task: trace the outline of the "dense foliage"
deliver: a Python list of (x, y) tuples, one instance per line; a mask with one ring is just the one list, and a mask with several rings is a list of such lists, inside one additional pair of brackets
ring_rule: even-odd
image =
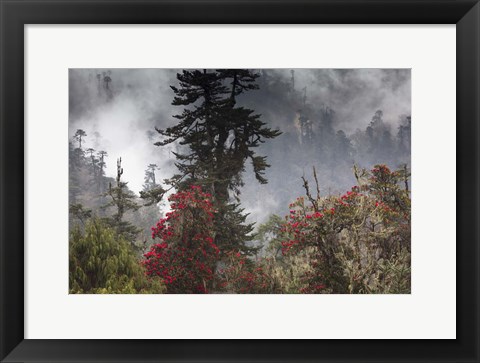
[(200, 187), (192, 186), (190, 190), (178, 192), (169, 198), (172, 210), (152, 228), (152, 238), (157, 238), (160, 243), (154, 244), (149, 251), (145, 254), (143, 263), (146, 267), (148, 277), (157, 276), (164, 282), (169, 293), (207, 293), (212, 289), (215, 267), (218, 260), (219, 250), (214, 241), (214, 210), (210, 194), (202, 192)]
[(177, 141), (186, 147), (174, 153), (177, 160), (176, 165), (179, 172), (168, 181), (178, 190), (183, 190), (191, 185), (199, 185), (213, 195), (217, 210), (217, 218), (215, 222), (215, 242), (223, 253), (233, 248), (242, 250), (245, 254), (254, 252), (246, 245), (251, 239), (250, 233), (254, 226), (245, 223), (246, 216), (237, 203), (232, 203), (229, 191), (238, 196), (242, 187), (246, 161), (250, 160), (254, 174), (258, 182), (265, 184), (267, 180), (264, 175), (268, 165), (265, 156), (258, 156), (255, 151), (264, 141), (281, 135), (281, 131), (269, 128), (253, 110), (238, 104), (238, 96), (259, 88), (256, 79), (260, 76), (251, 70), (241, 69), (206, 70), (186, 70), (177, 74), (178, 86), (171, 86), (175, 96), (171, 105), (182, 107), (182, 112), (174, 116), (179, 122), (173, 126), (165, 129), (156, 129), (163, 139), (155, 144), (162, 147)]
[(343, 195), (320, 198), (300, 198), (291, 205), (290, 215), (281, 232), (285, 239), (282, 243), (282, 253), (287, 256), (302, 253), (308, 250), (309, 264), (312, 268), (304, 276), (304, 286), (299, 290), (310, 293), (322, 292), (335, 293), (404, 293), (410, 291), (410, 199), (407, 191), (398, 185), (407, 180), (403, 171), (392, 172), (384, 165), (378, 165), (369, 174), (364, 171), (359, 179), (359, 184)]
[[(326, 106), (316, 108), (308, 104), (306, 87), (302, 96), (295, 90), (292, 71), (292, 85), (279, 97), (282, 86), (267, 89), (265, 100), (284, 100), (275, 106), (286, 113), (296, 111), (291, 123), (296, 132), (283, 132), (269, 127), (249, 105), (250, 92), (259, 89), (259, 73), (249, 70), (228, 69), (224, 70), (185, 70), (177, 74), (178, 84), (171, 86), (174, 96), (172, 104), (182, 109), (175, 117), (176, 123), (164, 129), (155, 128), (161, 140), (156, 142), (149, 136), (150, 144), (165, 147), (173, 143), (176, 173), (160, 183), (157, 178), (159, 167), (152, 162), (146, 166), (143, 188), (137, 196), (123, 179), (122, 159), (118, 155), (116, 178), (105, 176), (107, 152), (84, 146), (92, 142), (86, 131), (78, 128), (69, 143), (69, 199), (70, 203), (69, 284), (70, 293), (150, 293), (203, 294), (207, 293), (294, 294), (411, 293), (411, 208), (408, 161), (410, 156), (410, 116), (403, 116), (396, 137), (384, 121), (381, 109), (375, 112), (365, 131), (359, 130), (349, 136), (343, 131), (334, 129), (335, 111)], [(270, 183), (270, 188), (278, 198), (275, 203), (284, 206), (286, 216), (271, 215), (267, 222), (258, 226), (248, 221), (241, 203), (240, 194), (248, 167), (254, 185)], [(342, 194), (334, 192), (321, 193), (321, 180), (338, 180), (339, 176), (352, 188)], [(282, 185), (292, 186), (291, 190), (275, 190), (279, 179), (268, 176), (270, 164), (297, 168), (283, 173)], [(104, 75), (104, 102), (114, 102), (110, 73)], [(280, 136), (286, 146), (272, 155), (266, 142)], [(313, 168), (313, 182), (306, 179), (298, 170), (312, 167), (312, 163), (317, 166)], [(403, 164), (397, 171), (374, 161), (381, 154), (389, 165)], [(370, 170), (356, 167), (355, 160), (362, 160), (361, 165), (376, 165)], [(344, 171), (353, 167), (353, 176), (344, 177)], [(259, 151), (269, 155), (268, 164), (266, 156), (257, 155)], [(300, 197), (302, 184), (306, 195)]]
[(165, 288), (161, 280), (147, 278), (145, 272), (129, 242), (122, 237), (116, 234), (114, 230), (108, 227), (98, 219), (91, 219), (87, 223), (83, 232), (77, 227), (71, 232), (69, 248), (69, 260), (70, 270), (69, 277), (70, 293), (110, 294), (163, 293)]
[(306, 182), (307, 197), (300, 197), (290, 205), (290, 213), (284, 220), (274, 216), (260, 230), (261, 238), (269, 243), (262, 256), (251, 258), (237, 250), (232, 250), (221, 257), (214, 241), (214, 219), (216, 215), (210, 194), (202, 192), (200, 187), (192, 187), (191, 191), (179, 192), (170, 198), (172, 211), (153, 228), (152, 237), (160, 240), (144, 257), (148, 276), (158, 276), (167, 286), (168, 292), (181, 293), (203, 293), (214, 292), (237, 293), (410, 293), (410, 199), (408, 190), (400, 186), (409, 184), (406, 169), (391, 172), (385, 165), (378, 165), (370, 172), (357, 170), (358, 184), (341, 196), (313, 197)]

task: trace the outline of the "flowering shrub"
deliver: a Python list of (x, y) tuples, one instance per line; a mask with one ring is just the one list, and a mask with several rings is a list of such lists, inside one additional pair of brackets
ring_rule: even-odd
[(238, 252), (232, 252), (227, 253), (227, 258), (224, 262), (225, 268), (219, 269), (219, 281), (218, 286), (223, 292), (230, 293), (253, 294), (271, 293), (278, 292), (275, 285), (275, 281), (266, 270), (267, 266), (261, 263), (257, 263)]
[(331, 196), (314, 200), (307, 204), (305, 198), (299, 198), (290, 205), (291, 210), (281, 231), (284, 238), (282, 245), (282, 252), (284, 256), (299, 255), (308, 249), (312, 270), (305, 272), (305, 286), (299, 290), (304, 293), (373, 293), (410, 292), (410, 199), (407, 191), (400, 188), (398, 184), (403, 176), (401, 172), (391, 172), (385, 165), (377, 165), (370, 173), (364, 172), (359, 184), (340, 197)]
[(258, 235), (268, 247), (261, 251), (259, 257), (248, 256), (245, 251), (224, 249), (221, 254), (215, 242), (215, 220), (216, 211), (211, 196), (197, 187), (176, 193), (169, 198), (172, 210), (152, 228), (152, 238), (159, 239), (144, 256), (143, 263), (150, 278), (160, 278), (169, 293), (340, 293), (410, 293), (410, 200), (406, 170), (392, 171), (383, 165), (377, 165), (373, 170), (357, 175), (358, 184), (342, 195), (313, 198), (307, 190), (307, 197), (301, 197), (291, 204), (289, 214), (284, 220), (275, 216), (259, 229)]
[(144, 255), (143, 263), (146, 268), (148, 276), (156, 276), (161, 278), (167, 287), (167, 293), (206, 293), (210, 292), (213, 282), (216, 264), (220, 252), (214, 241), (214, 207), (211, 200), (211, 195), (203, 192), (199, 186), (192, 186), (189, 190), (181, 191), (168, 198), (171, 203), (171, 211), (152, 228), (152, 238), (158, 239), (159, 243), (152, 245), (151, 249)]
[[(402, 215), (403, 218), (410, 220), (410, 200), (408, 190), (408, 175), (405, 169), (392, 172), (386, 165), (376, 165), (374, 169), (371, 170), (371, 176), (365, 175), (363, 179), (368, 178), (368, 183), (365, 184), (363, 188), (367, 190), (372, 196), (376, 198), (382, 209), (391, 212), (396, 212)], [(405, 183), (406, 189), (402, 189), (399, 184), (403, 181)]]

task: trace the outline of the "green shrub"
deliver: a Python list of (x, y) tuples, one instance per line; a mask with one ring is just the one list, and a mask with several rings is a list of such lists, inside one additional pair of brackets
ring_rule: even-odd
[(87, 221), (84, 232), (75, 226), (71, 232), (69, 244), (69, 293), (101, 294), (112, 294), (163, 293), (165, 288), (162, 282), (157, 279), (153, 280), (146, 277), (145, 272), (130, 244), (123, 237), (119, 236), (111, 229), (98, 219), (94, 218)]

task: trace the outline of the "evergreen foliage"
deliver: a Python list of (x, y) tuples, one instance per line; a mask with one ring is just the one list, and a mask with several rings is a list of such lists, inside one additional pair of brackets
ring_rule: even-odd
[(127, 187), (127, 182), (122, 182), (121, 177), (123, 174), (123, 169), (121, 165), (121, 157), (117, 161), (117, 170), (116, 185), (114, 186), (110, 183), (107, 193), (105, 195), (112, 199), (103, 208), (114, 207), (116, 210), (112, 217), (105, 218), (105, 222), (115, 229), (118, 234), (123, 236), (133, 244), (137, 235), (140, 231), (140, 230), (129, 222), (124, 220), (124, 216), (127, 211), (136, 211), (141, 207), (135, 202), (136, 197)]
[(155, 172), (158, 168), (156, 164), (149, 164), (145, 172), (144, 182), (143, 189), (140, 193), (140, 197), (145, 201), (145, 206), (149, 206), (156, 205), (161, 202), (162, 199), (166, 192), (166, 191), (161, 185), (157, 184)]
[(123, 236), (117, 235), (115, 231), (107, 226), (100, 219), (94, 218), (87, 221), (84, 233), (77, 226), (71, 231), (69, 247), (69, 277), (70, 293), (105, 294), (115, 294), (162, 293), (166, 290), (161, 280), (147, 278), (144, 270), (130, 244)]
[(85, 131), (81, 129), (78, 129), (75, 134), (74, 137), (77, 142), (78, 140), (79, 145), (78, 149), (82, 149), (82, 141), (87, 135)]
[(174, 176), (169, 182), (181, 190), (190, 185), (199, 185), (212, 194), (218, 209), (218, 216), (216, 228), (216, 242), (222, 251), (230, 250), (233, 245), (245, 252), (252, 251), (245, 244), (251, 238), (248, 234), (253, 230), (252, 226), (243, 224), (246, 217), (236, 204), (230, 203), (229, 190), (238, 195), (243, 182), (242, 175), (245, 170), (245, 162), (250, 159), (256, 179), (263, 184), (267, 182), (264, 173), (267, 167), (266, 156), (257, 156), (254, 149), (267, 139), (275, 138), (280, 135), (279, 131), (268, 128), (254, 111), (237, 105), (237, 96), (248, 91), (258, 89), (256, 82), (257, 74), (249, 70), (228, 69), (213, 71), (185, 70), (177, 75), (179, 86), (170, 86), (175, 94), (172, 104), (178, 106), (184, 106), (182, 113), (173, 117), (179, 120), (178, 124), (164, 130), (156, 129), (165, 139), (155, 144), (161, 146), (177, 141), (188, 148), (183, 152), (174, 153), (177, 159), (176, 165), (180, 173)]

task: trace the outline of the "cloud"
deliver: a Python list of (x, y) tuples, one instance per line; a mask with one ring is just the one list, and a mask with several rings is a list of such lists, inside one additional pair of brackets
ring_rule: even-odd
[[(383, 110), (385, 122), (395, 131), (398, 126), (400, 115), (409, 115), (411, 111), (411, 84), (410, 69), (294, 69), (294, 91), (292, 91), (292, 74), (290, 69), (272, 70), (259, 70), (262, 75), (259, 79), (260, 90), (249, 92), (239, 99), (239, 103), (255, 110), (269, 126), (281, 129), (284, 134), (259, 148), (259, 153), (267, 155), (272, 166), (267, 172), (269, 184), (259, 186), (248, 167), (241, 197), (242, 204), (251, 215), (249, 221), (265, 220), (270, 212), (280, 213), (287, 208), (288, 203), (303, 193), (300, 176), (309, 173), (316, 162), (315, 155), (306, 160), (302, 160), (303, 151), (298, 148), (294, 121), (303, 105), (306, 87), (306, 102), (314, 119), (323, 105), (335, 109), (334, 128), (344, 130), (349, 136), (358, 129), (365, 130), (377, 108)], [(154, 127), (165, 128), (177, 122), (172, 116), (182, 110), (172, 105), (173, 92), (169, 86), (177, 84), (176, 73), (180, 70), (170, 69), (71, 69), (69, 75), (69, 128), (70, 138), (79, 127), (88, 133), (85, 146), (108, 151), (106, 175), (115, 177), (117, 157), (122, 157), (124, 172), (123, 178), (137, 194), (142, 188), (144, 173), (148, 164), (154, 163), (158, 165), (157, 179), (162, 180), (176, 173), (173, 152), (176, 146), (157, 147), (152, 144), (159, 139)], [(341, 188), (353, 182), (350, 177), (332, 175), (328, 170), (318, 170), (324, 190)], [(105, 76), (111, 78), (107, 86), (104, 81)], [(346, 174), (350, 173), (347, 167)]]

